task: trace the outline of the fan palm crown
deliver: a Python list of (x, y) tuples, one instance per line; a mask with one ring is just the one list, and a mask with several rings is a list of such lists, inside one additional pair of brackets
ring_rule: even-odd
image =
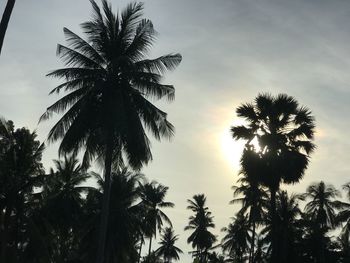
[[(299, 105), (293, 97), (283, 94), (278, 95), (274, 97), (268, 94), (259, 94), (253, 103), (243, 104), (236, 109), (238, 117), (244, 118), (247, 124), (243, 125), (237, 126), (231, 128), (232, 135), (234, 139), (242, 139), (246, 141), (246, 146), (255, 150), (257, 156), (255, 159), (261, 160), (260, 165), (260, 179), (262, 183), (277, 190), (281, 182), (290, 183), (295, 183), (299, 181), (304, 173), (309, 161), (309, 155), (314, 150), (315, 146), (312, 141), (314, 137), (314, 128), (315, 130), (314, 118), (311, 114), (310, 110), (305, 107)], [(266, 172), (263, 177), (261, 174), (262, 170)], [(256, 140), (258, 144), (258, 148), (254, 143)]]

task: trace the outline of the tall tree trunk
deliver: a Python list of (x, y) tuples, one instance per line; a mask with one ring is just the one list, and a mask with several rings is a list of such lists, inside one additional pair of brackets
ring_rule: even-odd
[(109, 210), (110, 197), (111, 181), (111, 172), (112, 160), (113, 150), (112, 139), (108, 136), (106, 148), (105, 165), (105, 175), (103, 200), (100, 225), (99, 234), (98, 247), (97, 254), (96, 263), (103, 263), (105, 254), (106, 238), (108, 222)]
[(0, 23), (0, 55), (1, 53), (1, 52), (5, 36), (8, 25), (12, 12), (16, 0), (8, 0)]
[(270, 199), (271, 217), (272, 223), (271, 232), (272, 236), (271, 237), (271, 249), (272, 247), (271, 256), (271, 263), (279, 263), (278, 259), (277, 240), (277, 234), (278, 234), (276, 230), (277, 217), (276, 212), (276, 190), (272, 188), (270, 188), (271, 200)]
[(252, 232), (253, 230), (252, 236), (252, 240), (250, 252), (250, 257), (249, 261), (250, 263), (254, 263), (254, 254), (255, 242), (256, 228), (256, 224), (254, 220), (253, 219), (252, 225), (253, 223), (253, 227)]
[(319, 262), (322, 263), (326, 263), (325, 256), (325, 252), (326, 248), (325, 243), (324, 236), (322, 236), (321, 241), (320, 256)]
[(151, 254), (152, 238), (152, 234), (150, 237), (149, 248), (148, 256), (149, 255)]

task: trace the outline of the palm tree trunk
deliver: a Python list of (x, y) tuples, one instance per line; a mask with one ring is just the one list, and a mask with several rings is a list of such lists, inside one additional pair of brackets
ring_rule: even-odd
[(152, 238), (152, 234), (150, 237), (149, 248), (148, 256), (149, 255), (151, 254)]
[(5, 36), (5, 35), (8, 25), (12, 12), (16, 0), (8, 0), (0, 23), (0, 55), (1, 53), (1, 52)]
[(279, 263), (278, 260), (278, 253), (276, 245), (277, 245), (277, 240), (276, 225), (277, 221), (276, 208), (276, 190), (270, 188), (271, 198), (270, 202), (272, 226), (271, 229), (272, 234), (271, 241), (271, 249), (272, 247), (271, 256), (271, 263)]
[(254, 263), (254, 254), (255, 242), (256, 228), (256, 224), (254, 220), (253, 222), (253, 227), (252, 232), (253, 230), (252, 237), (252, 241), (251, 246), (250, 257), (249, 261), (250, 263)]
[(325, 249), (326, 245), (325, 247), (324, 237), (322, 237), (321, 240), (320, 256), (319, 262), (321, 263), (325, 263), (326, 262), (325, 259), (325, 253), (326, 247)]
[(111, 138), (108, 138), (108, 142), (106, 146), (105, 167), (105, 176), (104, 187), (103, 200), (100, 224), (98, 246), (97, 254), (96, 263), (103, 263), (104, 261), (106, 241), (107, 228), (108, 224), (109, 208), (110, 199), (111, 179), (111, 171), (112, 161), (113, 149), (112, 142)]

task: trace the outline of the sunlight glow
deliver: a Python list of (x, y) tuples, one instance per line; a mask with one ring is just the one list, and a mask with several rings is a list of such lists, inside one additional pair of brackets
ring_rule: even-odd
[[(236, 168), (234, 169), (239, 169), (240, 164), (240, 160), (244, 147), (245, 141), (241, 140), (237, 141), (232, 138), (232, 135), (230, 130), (229, 129), (225, 129), (221, 134), (220, 138), (221, 148), (222, 153), (225, 159), (229, 162), (230, 166)], [(260, 147), (256, 138), (252, 140), (250, 144), (253, 145), (256, 151), (260, 151)], [(235, 121), (230, 127), (233, 126), (240, 125), (244, 124), (240, 121)]]
[(225, 130), (221, 135), (220, 140), (221, 138), (221, 148), (223, 156), (229, 163), (232, 168), (232, 165), (235, 169), (239, 169), (239, 165), (240, 157), (241, 157), (244, 146), (244, 142), (242, 141), (237, 141), (233, 139), (230, 131), (229, 130)]

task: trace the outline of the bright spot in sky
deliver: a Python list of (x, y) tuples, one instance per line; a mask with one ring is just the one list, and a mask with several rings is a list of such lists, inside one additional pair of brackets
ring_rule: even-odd
[(229, 163), (232, 168), (232, 165), (235, 169), (239, 169), (239, 162), (244, 146), (244, 142), (242, 141), (237, 141), (233, 139), (230, 130), (226, 129), (221, 135), (221, 147), (222, 153), (224, 157)]
[[(238, 140), (238, 141), (232, 138), (232, 135), (230, 129), (224, 129), (220, 136), (221, 149), (224, 159), (229, 162), (230, 167), (232, 167), (237, 170), (241, 169), (240, 168), (240, 160), (246, 141), (242, 140)], [(251, 146), (252, 144), (256, 150), (256, 151), (260, 151), (260, 147), (256, 137), (250, 142)], [(235, 126), (242, 125), (246, 124), (241, 119), (237, 119), (233, 121), (233, 122), (230, 126), (230, 127)]]

